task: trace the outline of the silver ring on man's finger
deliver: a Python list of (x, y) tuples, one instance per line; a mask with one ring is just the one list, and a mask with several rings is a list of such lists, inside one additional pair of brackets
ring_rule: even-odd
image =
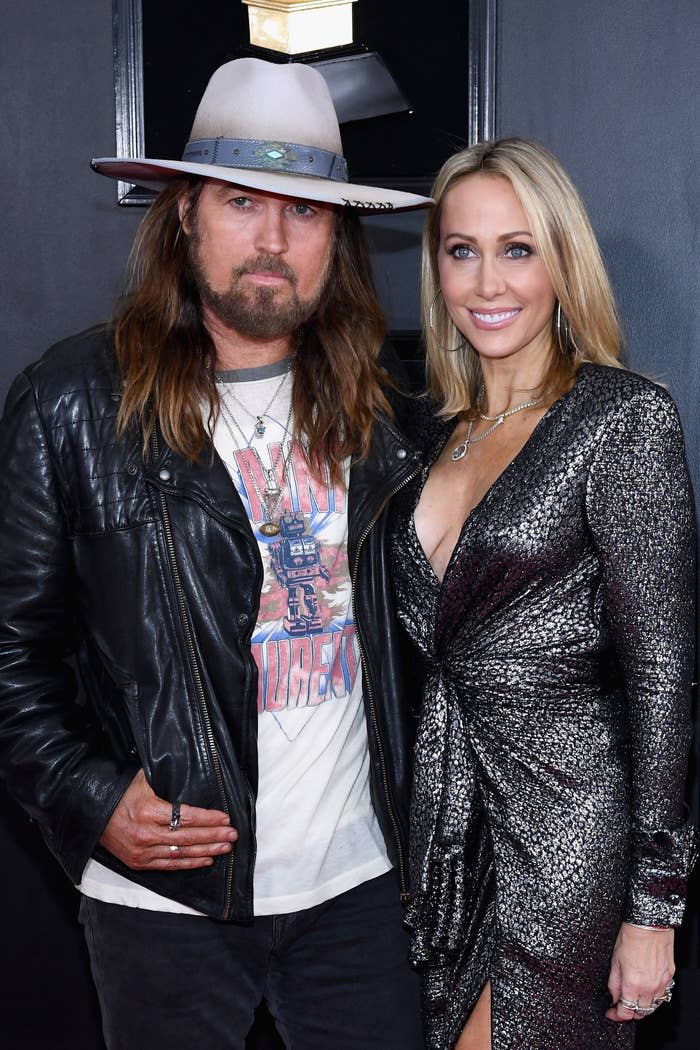
[(180, 803), (175, 801), (172, 805), (172, 811), (169, 826), (170, 830), (177, 830), (180, 825)]
[(176, 845), (172, 844), (170, 845), (169, 846), (169, 850), (171, 854), (175, 855), (179, 854), (180, 850), (180, 847)]

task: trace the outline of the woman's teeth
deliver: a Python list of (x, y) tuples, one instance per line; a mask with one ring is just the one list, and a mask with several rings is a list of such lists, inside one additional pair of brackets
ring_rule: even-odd
[(472, 310), (471, 312), (476, 319), (484, 323), (491, 324), (496, 324), (513, 317), (519, 312), (517, 309), (496, 313), (489, 313), (487, 314)]

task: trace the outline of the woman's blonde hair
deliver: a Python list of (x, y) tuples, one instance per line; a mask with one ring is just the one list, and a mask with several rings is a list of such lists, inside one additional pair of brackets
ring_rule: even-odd
[(557, 303), (552, 319), (552, 362), (541, 389), (558, 395), (569, 385), (582, 362), (595, 362), (620, 367), (622, 336), (616, 306), (601, 253), (582, 202), (572, 182), (552, 154), (538, 143), (516, 137), (473, 145), (449, 158), (438, 173), (432, 192), (437, 206), (428, 213), (423, 239), (422, 278), (422, 309), (429, 392), (441, 406), (440, 414), (449, 417), (484, 408), (480, 403), (482, 386), (479, 356), (450, 319), (440, 292), (438, 260), (441, 215), (446, 196), (461, 179), (478, 173), (507, 179), (524, 209), (537, 250), (551, 279)]

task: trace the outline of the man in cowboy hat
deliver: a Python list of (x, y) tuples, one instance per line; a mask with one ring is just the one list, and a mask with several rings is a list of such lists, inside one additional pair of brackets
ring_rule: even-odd
[[(381, 549), (388, 498), (420, 468), (397, 427), (393, 393), (378, 360), (383, 330), (355, 210), (425, 206), (426, 198), (349, 184), (335, 114), (323, 77), (308, 66), (241, 59), (219, 68), (206, 90), (182, 161), (105, 159), (92, 162), (99, 173), (161, 188), (134, 243), (130, 288), (113, 323), (62, 342), (15, 380), (0, 430), (4, 527), (0, 648), (0, 767), (11, 791), (39, 825), (48, 844), (82, 892), (81, 910), (109, 1048), (241, 1048), (259, 1000), (266, 1000), (286, 1043), (299, 1049), (421, 1047), (415, 976), (407, 969), (399, 897), (407, 893), (406, 848), (408, 733), (401, 697), (397, 633)], [(70, 658), (77, 664), (83, 689), (80, 701)]]

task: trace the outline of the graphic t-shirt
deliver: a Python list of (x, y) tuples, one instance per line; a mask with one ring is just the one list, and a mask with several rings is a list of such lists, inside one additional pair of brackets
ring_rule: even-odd
[[(291, 375), (286, 375), (288, 361), (218, 376), (222, 405), (213, 440), (246, 509), (262, 558), (264, 576), (258, 618), (252, 637), (252, 653), (258, 669), (258, 746), (259, 780), (256, 810), (255, 914), (281, 914), (314, 906), (385, 872), (391, 867), (370, 800), (367, 731), (363, 707), (359, 650), (355, 631), (347, 550), (347, 490), (312, 478), (300, 448), (291, 445)], [(136, 885), (90, 860), (80, 887), (86, 894), (113, 902), (170, 911), (193, 911)]]

